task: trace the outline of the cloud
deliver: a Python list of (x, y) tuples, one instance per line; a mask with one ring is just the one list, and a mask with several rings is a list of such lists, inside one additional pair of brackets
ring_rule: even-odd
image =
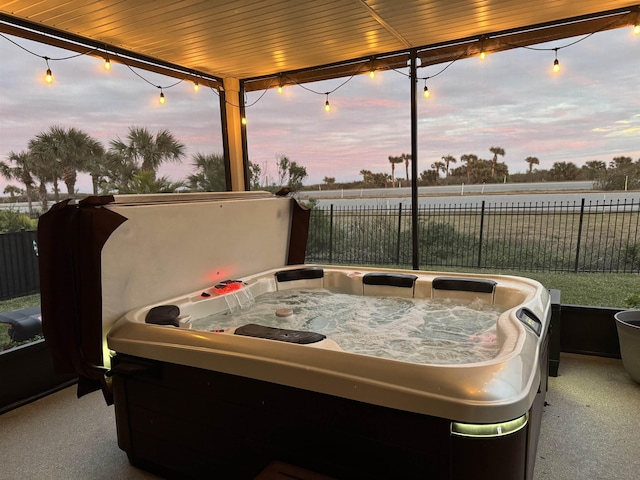
[[(499, 145), (507, 151), (504, 160), (512, 173), (527, 171), (526, 156), (538, 156), (541, 168), (551, 168), (554, 162), (565, 161), (580, 164), (593, 159), (605, 161), (622, 154), (640, 159), (640, 97), (637, 93), (637, 75), (640, 71), (639, 38), (621, 29), (597, 33), (570, 47), (557, 51), (562, 69), (558, 76), (551, 73), (554, 51), (516, 49), (487, 56), (485, 62), (475, 58), (458, 61), (443, 70), (446, 65), (434, 65), (418, 70), (418, 165), (421, 172), (443, 156), (474, 153), (482, 158), (491, 158), (490, 147)], [(50, 62), (55, 78), (53, 86), (42, 83), (46, 63), (0, 37), (0, 55), (3, 59), (0, 81), (0, 159), (5, 160), (8, 152), (25, 150), (30, 138), (53, 125), (81, 128), (107, 146), (112, 139), (126, 136), (129, 125), (145, 126), (152, 131), (166, 128), (187, 146), (188, 156), (181, 165), (164, 165), (159, 172), (177, 180), (192, 173), (190, 156), (195, 153), (222, 153), (219, 96), (205, 87), (195, 94), (189, 81), (163, 89), (168, 102), (163, 106), (158, 105), (159, 85), (170, 86), (177, 80), (116, 65), (106, 73), (99, 58), (84, 57)], [(307, 168), (310, 183), (321, 182), (326, 175), (341, 181), (358, 180), (362, 169), (391, 173), (388, 157), (411, 151), (410, 120), (410, 82), (407, 68), (396, 71), (377, 72), (373, 80), (366, 75), (286, 87), (281, 95), (274, 90), (246, 94), (249, 159), (274, 175), (276, 156), (282, 153)], [(67, 56), (68, 52), (15, 37), (15, 41), (40, 55), (56, 58)], [(536, 47), (554, 49), (572, 43), (573, 38)], [(432, 95), (428, 101), (420, 96), (426, 82)], [(90, 183), (84, 176), (79, 187), (87, 192)], [(332, 112), (323, 111), (327, 91)], [(8, 183), (0, 178), (0, 192)]]

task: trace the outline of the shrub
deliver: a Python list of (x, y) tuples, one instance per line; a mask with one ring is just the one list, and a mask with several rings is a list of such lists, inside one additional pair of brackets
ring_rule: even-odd
[(0, 233), (16, 232), (22, 230), (35, 230), (37, 226), (37, 220), (30, 219), (28, 215), (20, 212), (11, 208), (9, 209), (0, 209)]
[(623, 305), (627, 308), (634, 309), (640, 309), (640, 293), (635, 293), (625, 299), (625, 305)]

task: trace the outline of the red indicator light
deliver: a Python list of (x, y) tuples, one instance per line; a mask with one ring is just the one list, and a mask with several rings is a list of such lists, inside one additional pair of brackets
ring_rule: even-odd
[(216, 285), (213, 290), (217, 295), (220, 295), (240, 290), (243, 286), (241, 282), (232, 281), (234, 282), (223, 283)]

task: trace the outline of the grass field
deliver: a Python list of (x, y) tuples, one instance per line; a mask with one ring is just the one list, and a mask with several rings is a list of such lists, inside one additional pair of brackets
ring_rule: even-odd
[(561, 290), (561, 304), (567, 304), (619, 308), (626, 308), (626, 301), (631, 295), (640, 293), (640, 275), (634, 274), (612, 274), (596, 273), (584, 274), (562, 273), (532, 272), (500, 271), (491, 272), (484, 270), (477, 273), (495, 273), (522, 276), (534, 279), (543, 284), (547, 288)]
[[(580, 273), (640, 272), (640, 220), (637, 203), (620, 205), (611, 203), (585, 206), (584, 210), (578, 207), (557, 207), (553, 204), (515, 205), (502, 205), (479, 209), (477, 205), (452, 206), (424, 205), (419, 210), (419, 264), (435, 269), (464, 268), (499, 268), (529, 271)], [(411, 211), (399, 208), (340, 207), (333, 209), (312, 209), (306, 260), (314, 263), (365, 264), (398, 264), (407, 267), (412, 264)]]

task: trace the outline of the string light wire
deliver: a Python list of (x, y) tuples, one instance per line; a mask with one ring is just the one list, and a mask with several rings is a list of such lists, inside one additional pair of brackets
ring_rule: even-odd
[[(367, 71), (373, 79), (375, 72), (374, 68), (376, 63), (383, 65), (388, 70), (392, 70), (407, 77), (411, 75), (385, 64), (383, 60), (371, 56), (368, 64), (364, 63), (349, 77), (330, 91), (324, 92), (318, 91), (304, 85), (282, 73), (278, 74), (278, 93), (282, 92), (283, 78), (307, 91), (317, 95), (326, 95), (325, 109), (329, 110), (329, 95), (337, 91), (351, 81), (355, 76)], [(610, 23), (571, 42), (560, 46), (551, 48), (536, 47), (528, 45), (521, 45), (503, 41), (499, 38), (493, 38), (494, 41), (511, 48), (521, 48), (539, 51), (554, 51), (555, 55), (554, 66), (554, 71), (559, 71), (559, 62), (557, 58), (558, 50), (570, 47), (585, 40), (598, 32), (608, 29), (619, 20), (614, 18)], [(40, 55), (21, 45), (0, 32), (1, 37), (28, 53), (45, 60), (47, 64), (47, 82), (51, 83), (53, 79), (48, 60), (55, 61), (60, 61), (93, 54), (102, 51), (96, 48), (91, 48), (84, 52), (62, 57), (53, 58)], [(165, 99), (163, 90), (174, 87), (183, 82), (184, 78), (165, 86), (155, 84), (134, 70), (121, 56), (117, 59), (137, 76), (144, 81), (160, 90), (161, 104)], [(428, 98), (429, 94), (426, 81), (442, 74), (457, 61), (470, 55), (466, 52), (448, 63), (444, 68), (432, 75), (418, 78), (425, 81), (424, 96)], [(250, 107), (256, 105), (273, 85), (275, 80), (273, 80), (253, 103), (246, 103), (244, 107)], [(487, 37), (483, 35), (479, 39), (481, 43), (480, 56), (483, 60), (486, 55), (484, 48), (484, 41)], [(640, 18), (640, 10), (638, 10), (634, 27), (634, 33), (640, 34), (640, 26), (638, 18)], [(108, 52), (105, 47), (104, 52), (105, 69), (110, 69), (110, 61)], [(234, 107), (241, 107), (231, 102), (225, 98), (225, 102)], [(219, 96), (219, 91), (209, 84), (210, 89)], [(198, 82), (194, 80), (194, 89), (196, 92), (199, 88)]]

